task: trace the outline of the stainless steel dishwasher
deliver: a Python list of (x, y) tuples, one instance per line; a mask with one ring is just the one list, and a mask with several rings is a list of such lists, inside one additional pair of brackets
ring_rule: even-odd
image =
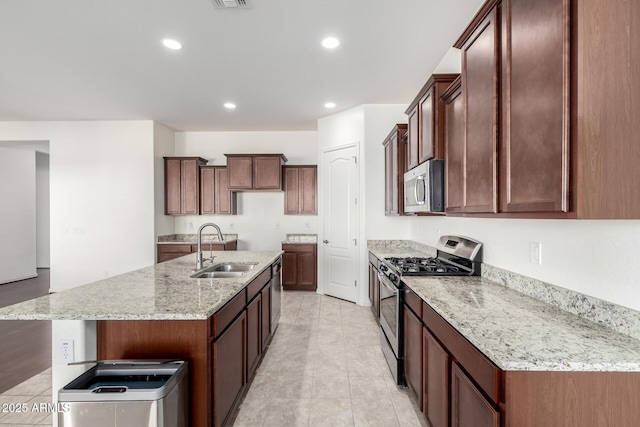
[(188, 414), (187, 363), (183, 361), (125, 360), (100, 361), (100, 362), (60, 390), (58, 394), (59, 401), (66, 410), (58, 413), (58, 425), (62, 427), (188, 427)]

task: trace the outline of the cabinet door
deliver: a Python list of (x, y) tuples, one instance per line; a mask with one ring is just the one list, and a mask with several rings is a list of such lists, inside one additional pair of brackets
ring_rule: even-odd
[(451, 374), (451, 410), (452, 426), (461, 427), (500, 427), (500, 419), (499, 412), (494, 409), (456, 363), (453, 363)]
[(369, 266), (369, 296), (371, 304), (371, 309), (374, 316), (377, 322), (379, 322), (379, 292), (378, 271), (374, 265), (370, 263)]
[(398, 138), (397, 131), (387, 139), (384, 144), (385, 156), (385, 215), (398, 215), (398, 161), (398, 149), (397, 151)]
[(407, 171), (418, 165), (419, 127), (419, 123), (418, 104), (408, 115), (408, 132), (407, 157), (406, 171)]
[(261, 335), (262, 329), (262, 315), (261, 311), (262, 307), (261, 294), (257, 294), (257, 296), (248, 304), (246, 309), (247, 317), (247, 378), (251, 378), (258, 364), (262, 350), (262, 339)]
[(446, 118), (445, 149), (445, 168), (446, 212), (459, 212), (463, 210), (464, 206), (464, 145), (465, 141), (464, 136), (464, 105), (461, 86), (460, 85), (447, 97), (445, 110)]
[(200, 167), (200, 214), (215, 214), (215, 170), (210, 167)]
[(317, 271), (317, 260), (316, 251), (312, 252), (302, 252), (298, 253), (297, 261), (298, 265), (297, 272), (298, 272), (297, 283), (298, 288), (302, 290), (316, 291)]
[(199, 172), (199, 162), (194, 159), (181, 160), (181, 210), (183, 214), (199, 214)]
[(569, 10), (569, 0), (539, 0), (534, 3), (526, 0), (504, 0), (502, 76), (502, 94), (503, 98), (501, 169), (503, 179), (501, 183), (501, 210), (507, 212), (568, 211), (569, 160), (569, 104), (570, 100), (569, 83), (569, 33), (570, 29)]
[(213, 399), (213, 426), (221, 427), (230, 414), (241, 394), (246, 383), (246, 340), (247, 322), (246, 310), (230, 325), (226, 331), (217, 338), (212, 345)]
[(298, 253), (294, 252), (285, 252), (282, 257), (282, 284), (285, 289), (294, 289), (297, 287), (298, 269)]
[(419, 124), (420, 122), (418, 151), (419, 163), (421, 163), (434, 157), (435, 156), (434, 137), (434, 130), (435, 98), (434, 94), (435, 90), (435, 86), (432, 86), (427, 92), (423, 98), (418, 102), (419, 114)]
[(242, 157), (244, 156), (229, 156), (227, 159), (228, 187), (231, 189), (240, 190), (244, 189), (245, 190), (253, 188), (253, 158), (250, 156)]
[(418, 399), (419, 406), (422, 407), (422, 342), (422, 324), (419, 318), (405, 304), (404, 309), (404, 365), (405, 377), (408, 387), (414, 392)]
[(214, 185), (214, 193), (215, 197), (214, 202), (214, 214), (221, 214), (236, 215), (236, 194), (229, 190), (227, 167), (214, 167), (215, 180)]
[(170, 215), (177, 215), (181, 214), (181, 163), (180, 159), (165, 159), (165, 214)]
[(311, 167), (303, 167), (299, 168), (299, 181), (300, 193), (299, 201), (300, 207), (299, 209), (301, 214), (310, 215), (317, 215), (317, 167), (313, 166)]
[(496, 162), (498, 129), (498, 66), (499, 62), (498, 29), (498, 10), (496, 5), (488, 14), (462, 47), (462, 86), (465, 103), (465, 177), (464, 206), (463, 211), (476, 213), (497, 212), (497, 166)]
[(297, 214), (301, 212), (299, 210), (300, 206), (300, 193), (301, 191), (300, 186), (299, 169), (295, 167), (284, 167), (284, 199), (285, 203), (284, 214), (286, 215)]
[(449, 427), (450, 366), (450, 356), (440, 345), (427, 329), (423, 327), (423, 411), (431, 427)]
[(261, 340), (262, 352), (264, 353), (269, 342), (270, 336), (271, 303), (271, 285), (270, 283), (262, 289), (261, 294), (261, 315), (262, 319), (261, 324)]
[(255, 156), (253, 159), (253, 189), (257, 190), (274, 189), (282, 189), (281, 178), (281, 157), (277, 156)]

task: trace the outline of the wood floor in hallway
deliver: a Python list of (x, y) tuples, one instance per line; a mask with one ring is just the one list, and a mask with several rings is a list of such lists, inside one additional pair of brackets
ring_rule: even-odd
[[(51, 321), (36, 321), (0, 320), (0, 394), (18, 384), (51, 367)], [(44, 295), (49, 294), (49, 269), (38, 269), (38, 277), (30, 279), (0, 285), (0, 308)]]

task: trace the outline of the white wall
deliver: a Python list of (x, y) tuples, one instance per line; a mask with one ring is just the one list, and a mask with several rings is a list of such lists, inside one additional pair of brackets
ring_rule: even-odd
[[(621, 220), (617, 221), (545, 220), (490, 219), (462, 218), (424, 218), (411, 218), (412, 225), (412, 240), (434, 245), (439, 234), (461, 234), (477, 239), (484, 244), (484, 262), (511, 271), (640, 311), (640, 221)], [(542, 265), (536, 265), (529, 262), (529, 242), (540, 242), (542, 246)]]
[(19, 141), (50, 141), (51, 291), (59, 291), (153, 264), (154, 212), (153, 127), (152, 121), (120, 121), (116, 122), (0, 122), (0, 140)]
[[(238, 192), (238, 215), (223, 215), (175, 216), (175, 233), (195, 233), (202, 223), (213, 222), (220, 226), (224, 233), (238, 233), (238, 250), (280, 250), (282, 241), (287, 233), (309, 233), (316, 234), (318, 230), (318, 217), (314, 215), (284, 215), (284, 194), (281, 190), (274, 192)], [(209, 165), (223, 165), (227, 162), (224, 154), (247, 153), (283, 153), (288, 159), (287, 165), (317, 164), (317, 149), (316, 132), (177, 132), (175, 139), (175, 156), (198, 156), (209, 160)]]
[(37, 276), (36, 275), (36, 218), (35, 214), (36, 200), (36, 167), (35, 152), (31, 150), (22, 150), (10, 148), (0, 148), (0, 196), (3, 207), (0, 214), (0, 284)]
[(175, 234), (175, 221), (173, 216), (168, 215), (164, 215), (165, 188), (164, 187), (164, 161), (163, 157), (170, 157), (175, 155), (175, 131), (161, 124), (154, 122), (153, 138), (154, 140), (154, 200), (155, 222), (155, 236)]
[(50, 185), (49, 154), (35, 151), (36, 167), (36, 203), (35, 207), (36, 211), (36, 268), (50, 268), (50, 191), (49, 189)]

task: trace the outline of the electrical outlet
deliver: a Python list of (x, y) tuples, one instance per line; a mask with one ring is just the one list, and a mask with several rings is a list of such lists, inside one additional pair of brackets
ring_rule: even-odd
[(278, 223), (276, 223), (275, 226), (276, 229), (280, 229), (280, 224)]
[(235, 226), (234, 223), (230, 223), (229, 226), (230, 229), (233, 230)]
[(310, 229), (310, 224), (309, 222), (305, 222), (304, 224), (304, 228), (306, 229)]
[(75, 361), (74, 354), (74, 341), (71, 339), (59, 339), (58, 342), (58, 360), (60, 364), (66, 364), (71, 363)]
[(537, 242), (530, 242), (530, 262), (534, 264), (541, 265), (542, 261), (541, 252), (542, 248), (541, 243)]

